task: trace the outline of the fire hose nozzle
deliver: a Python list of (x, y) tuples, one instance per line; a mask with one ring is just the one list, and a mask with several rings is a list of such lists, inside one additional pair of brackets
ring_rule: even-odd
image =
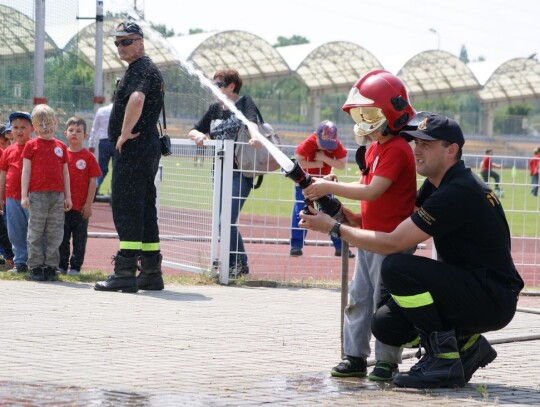
[[(341, 202), (337, 199), (329, 196), (323, 196), (315, 201), (317, 204), (319, 210), (327, 214), (338, 221), (343, 221), (344, 219)], [(309, 174), (305, 173), (296, 160), (292, 160), (294, 164), (293, 170), (285, 172), (285, 176), (291, 179), (300, 186), (303, 190), (313, 183), (313, 179)], [(306, 205), (311, 205), (310, 201), (306, 199)]]

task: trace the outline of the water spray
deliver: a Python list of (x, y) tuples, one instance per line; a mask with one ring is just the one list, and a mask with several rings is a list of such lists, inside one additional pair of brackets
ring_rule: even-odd
[[(192, 63), (180, 57), (174, 48), (169, 43), (169, 48), (180, 65), (191, 75), (197, 77), (201, 85), (209, 89), (229, 110), (235, 114), (238, 119), (250, 129), (250, 133), (266, 147), (268, 151), (276, 160), (279, 164), (285, 176), (291, 179), (300, 186), (303, 190), (313, 183), (312, 177), (303, 171), (298, 162), (290, 159), (278, 148), (265, 138), (258, 130), (257, 126), (250, 122), (231, 100), (226, 97), (217, 86), (198, 69), (194, 67)], [(326, 195), (314, 201), (317, 203), (318, 209), (339, 221), (344, 221), (341, 202), (335, 198), (331, 198)], [(314, 206), (312, 201), (305, 199), (306, 208), (304, 212), (308, 213), (307, 206)], [(149, 29), (149, 35), (154, 35), (153, 31)], [(161, 36), (161, 40), (167, 42), (165, 38)]]

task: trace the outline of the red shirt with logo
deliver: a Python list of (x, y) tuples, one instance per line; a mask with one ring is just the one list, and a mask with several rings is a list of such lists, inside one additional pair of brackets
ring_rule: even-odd
[[(296, 150), (296, 155), (301, 156), (307, 161), (315, 161), (315, 156), (318, 151), (322, 151), (327, 156), (333, 159), (344, 159), (347, 155), (347, 151), (340, 141), (338, 140), (338, 144), (336, 149), (331, 151), (329, 150), (324, 150), (319, 147), (317, 143), (317, 137), (316, 133), (314, 133), (299, 144)], [(324, 162), (322, 168), (311, 168), (305, 169), (306, 172), (312, 175), (320, 177), (330, 174), (333, 167)]]
[(48, 140), (40, 138), (36, 138), (28, 141), (25, 146), (22, 156), (26, 159), (32, 161), (31, 175), (29, 187), (29, 192), (64, 192), (64, 187), (63, 164), (67, 163), (67, 146), (61, 141), (56, 139)]
[(90, 180), (92, 178), (100, 176), (102, 174), (95, 156), (88, 149), (83, 149), (77, 152), (73, 152), (68, 149), (68, 167), (70, 178), (71, 197), (73, 206), (72, 207), (73, 210), (80, 211), (86, 202)]
[(17, 200), (21, 200), (21, 185), (23, 161), (22, 154), (25, 145), (13, 144), (3, 151), (0, 161), (0, 170), (6, 172), (5, 198), (9, 198)]

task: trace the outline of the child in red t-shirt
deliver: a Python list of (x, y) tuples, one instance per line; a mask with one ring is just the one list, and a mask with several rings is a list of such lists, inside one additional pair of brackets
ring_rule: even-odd
[(491, 157), (493, 154), (493, 150), (489, 148), (485, 150), (485, 155), (482, 160), (480, 167), (482, 179), (487, 185), (490, 177), (494, 179), (495, 183), (495, 191), (500, 197), (501, 191), (499, 186), (500, 178), (500, 174), (496, 172), (492, 169), (497, 167), (497, 169), (501, 168), (501, 165), (493, 162)]
[[(11, 243), (10, 243), (7, 230), (5, 219), (6, 217), (1, 208), (0, 211), (0, 250), (2, 257), (0, 257), (0, 266), (7, 263), (9, 268), (11, 268), (14, 266), (13, 259), (14, 256)], [(4, 151), (10, 144), (10, 140), (5, 136), (5, 126), (1, 125), (0, 128), (0, 162)], [(3, 193), (0, 199), (4, 205)]]
[(30, 278), (35, 281), (56, 281), (56, 273), (59, 263), (59, 247), (62, 241), (64, 225), (64, 211), (69, 211), (72, 206), (67, 158), (67, 146), (55, 137), (58, 122), (54, 110), (46, 104), (39, 104), (32, 111), (32, 121), (37, 138), (27, 141), (23, 151), (23, 162), (21, 194), (21, 206), (29, 209), (28, 236), (28, 267), (31, 271)]
[(21, 273), (27, 272), (27, 261), (28, 257), (27, 242), (28, 219), (29, 217), (28, 209), (21, 206), (21, 182), (23, 161), (22, 157), (22, 153), (26, 143), (30, 140), (33, 130), (32, 121), (30, 113), (21, 111), (13, 112), (9, 115), (9, 126), (11, 135), (13, 138), (12, 143), (4, 152), (0, 161), (0, 204), (4, 210), (6, 217), (6, 222), (9, 239), (11, 243), (14, 254), (13, 262), (15, 266), (8, 272)]
[[(62, 274), (75, 275), (79, 274), (84, 261), (88, 232), (88, 223), (92, 213), (92, 205), (97, 186), (97, 178), (102, 174), (97, 161), (94, 156), (83, 144), (88, 135), (86, 122), (82, 118), (72, 117), (66, 122), (66, 129), (64, 133), (69, 143), (68, 152), (68, 166), (73, 207), (65, 213), (64, 231), (63, 240), (59, 248), (60, 256), (59, 269)], [(72, 239), (73, 250), (70, 257), (70, 239)]]
[[(295, 157), (302, 169), (313, 177), (322, 177), (331, 173), (333, 167), (340, 169), (345, 168), (347, 157), (347, 151), (338, 138), (338, 133), (336, 125), (332, 121), (325, 120), (319, 124), (315, 131), (297, 146)], [(293, 210), (291, 224), (290, 256), (296, 256), (304, 255), (302, 250), (307, 232), (307, 230), (298, 228), (298, 223), (300, 219), (299, 215), (305, 206), (304, 199), (300, 186), (296, 183), (295, 190), (295, 197), (296, 201)], [(342, 243), (340, 239), (331, 238), (335, 251), (335, 256), (341, 256)], [(354, 256), (349, 250), (349, 258)]]
[(540, 152), (540, 146), (534, 150), (534, 157), (529, 160), (529, 172), (531, 176), (531, 194), (534, 196), (538, 196), (539, 178), (539, 174)]

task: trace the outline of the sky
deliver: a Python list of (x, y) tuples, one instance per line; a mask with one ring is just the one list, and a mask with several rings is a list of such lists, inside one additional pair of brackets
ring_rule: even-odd
[[(536, 0), (330, 0), (273, 0), (267, 1), (251, 0), (104, 0), (104, 11), (133, 11), (135, 2), (138, 8), (144, 10), (145, 19), (154, 23), (164, 24), (178, 34), (187, 34), (190, 28), (208, 31), (243, 30), (258, 36), (273, 44), (277, 42), (278, 36), (289, 37), (296, 35), (304, 37), (314, 44), (336, 41), (348, 41), (356, 43), (370, 52), (385, 66), (393, 64), (395, 60), (400, 60), (402, 65), (410, 58), (422, 51), (440, 49), (458, 56), (464, 44), (470, 61), (482, 58), (497, 65), (510, 59), (530, 56), (537, 53), (540, 58), (540, 1)], [(89, 16), (95, 15), (96, 0), (79, 0), (79, 14)]]

